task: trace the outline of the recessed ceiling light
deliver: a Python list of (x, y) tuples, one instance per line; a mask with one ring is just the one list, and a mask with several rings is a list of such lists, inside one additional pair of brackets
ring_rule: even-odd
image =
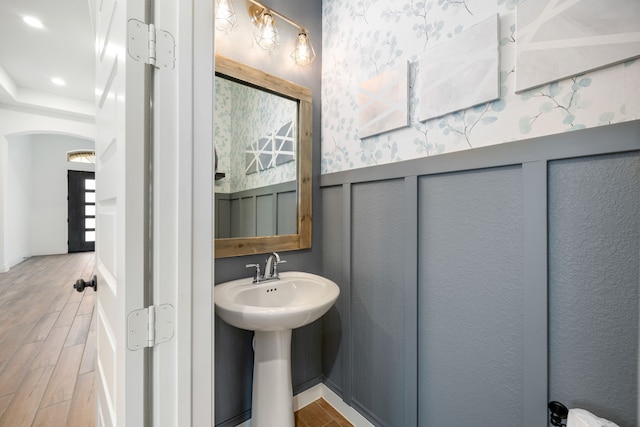
[(42, 22), (38, 19), (34, 17), (30, 16), (26, 16), (22, 18), (24, 19), (23, 20), (26, 24), (35, 28), (41, 29), (44, 28)]
[(52, 78), (51, 81), (52, 83), (58, 86), (65, 86), (66, 84), (66, 83), (63, 79), (55, 77), (56, 78)]

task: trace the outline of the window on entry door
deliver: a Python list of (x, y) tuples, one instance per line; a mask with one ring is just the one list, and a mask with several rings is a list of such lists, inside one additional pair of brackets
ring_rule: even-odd
[(96, 235), (95, 226), (96, 221), (95, 218), (95, 179), (85, 179), (85, 242), (95, 242), (95, 233)]

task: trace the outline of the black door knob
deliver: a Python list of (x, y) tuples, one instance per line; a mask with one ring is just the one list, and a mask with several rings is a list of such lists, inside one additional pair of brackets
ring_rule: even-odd
[(89, 283), (82, 279), (78, 279), (73, 286), (78, 292), (82, 292), (88, 287), (92, 287), (96, 292), (97, 290), (97, 277), (98, 276), (94, 275)]

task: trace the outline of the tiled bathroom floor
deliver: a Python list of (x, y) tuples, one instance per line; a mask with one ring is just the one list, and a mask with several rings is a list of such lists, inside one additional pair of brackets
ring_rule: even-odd
[(296, 427), (354, 427), (347, 420), (322, 398), (321, 398), (302, 408), (295, 413), (295, 423)]

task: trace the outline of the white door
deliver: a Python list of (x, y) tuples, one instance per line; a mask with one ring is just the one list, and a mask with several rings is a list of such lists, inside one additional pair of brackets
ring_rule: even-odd
[[(153, 163), (151, 217), (145, 216), (143, 200), (144, 136), (144, 108), (145, 66), (127, 56), (127, 20), (144, 21), (144, 0), (95, 0), (98, 102), (96, 116), (97, 131), (96, 146), (97, 213), (99, 226), (97, 240), (98, 295), (96, 308), (98, 337), (97, 380), (98, 423), (102, 426), (213, 426), (213, 169), (212, 123), (213, 111), (213, 2), (206, 0), (179, 1), (155, 0), (153, 20), (157, 28), (171, 32), (177, 41), (175, 69), (153, 71)], [(144, 350), (129, 351), (127, 343), (127, 315), (145, 306), (143, 286), (145, 255), (143, 228), (150, 223), (152, 238), (148, 259), (153, 285), (148, 292), (154, 305), (170, 304), (175, 310), (174, 338), (151, 349), (151, 367), (144, 364)], [(145, 406), (145, 369), (151, 384)]]
[(96, 112), (96, 201), (98, 232), (96, 242), (96, 267), (98, 282), (96, 305), (97, 337), (96, 381), (97, 423), (101, 426), (144, 426), (144, 351), (127, 351), (127, 314), (143, 307), (144, 246), (143, 231), (145, 215), (143, 210), (144, 122), (144, 64), (135, 61), (126, 54), (127, 22), (129, 16), (144, 20), (144, 0), (95, 0), (96, 66), (97, 107)]

